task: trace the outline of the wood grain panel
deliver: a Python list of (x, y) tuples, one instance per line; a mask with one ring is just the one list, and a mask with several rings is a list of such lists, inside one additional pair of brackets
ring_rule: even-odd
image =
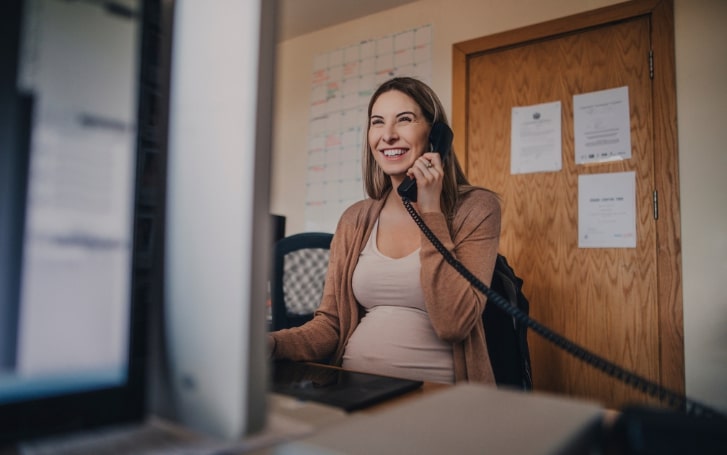
[(681, 243), (677, 135), (675, 62), (674, 47), (674, 15), (672, 2), (665, 1), (658, 4), (652, 11), (652, 46), (654, 54), (654, 77), (653, 82), (654, 104), (654, 142), (658, 147), (655, 154), (655, 188), (659, 195), (659, 221), (657, 225), (657, 258), (659, 274), (659, 317), (660, 325), (661, 381), (664, 386), (680, 393), (685, 391), (684, 341), (683, 322), (683, 295), (681, 273)]
[[(589, 349), (640, 374), (682, 392), (683, 374), (680, 261), (669, 257), (678, 251), (678, 215), (678, 185), (668, 194), (670, 211), (667, 222), (657, 226), (651, 203), (654, 189), (664, 189), (660, 181), (676, 179), (676, 159), (663, 158), (654, 148), (655, 133), (669, 143), (670, 156), (676, 156), (676, 122), (665, 121), (666, 127), (654, 127), (663, 120), (654, 116), (655, 105), (667, 104), (667, 112), (675, 112), (669, 98), (658, 92), (653, 102), (648, 60), (652, 29), (664, 33), (669, 48), (670, 2), (633, 1), (626, 7), (613, 7), (549, 23), (558, 32), (547, 34), (543, 24), (520, 30), (455, 45), (453, 84), (461, 88), (453, 92), (453, 118), (455, 130), (464, 134), (466, 172), (472, 181), (496, 190), (503, 199), (502, 252), (510, 257), (525, 280), (525, 291), (531, 298), (532, 316)], [(577, 243), (577, 196), (578, 174), (634, 171), (637, 176), (637, 249), (579, 249)], [(621, 86), (629, 86), (633, 159), (615, 163), (576, 166), (574, 161), (572, 95)], [(510, 113), (513, 106), (524, 106), (557, 100), (562, 101), (563, 171), (510, 176)], [(538, 337), (531, 335), (535, 388), (596, 399), (614, 408), (632, 401), (653, 402), (644, 395), (569, 357)], [(665, 266), (670, 282), (665, 286), (657, 279)], [(659, 25), (654, 27), (651, 10), (662, 10)], [(667, 78), (660, 84), (668, 86), (674, 80)], [(666, 294), (670, 300), (665, 304), (660, 302)]]

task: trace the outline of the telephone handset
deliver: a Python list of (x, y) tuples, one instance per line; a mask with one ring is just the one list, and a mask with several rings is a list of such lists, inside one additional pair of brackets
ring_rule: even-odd
[[(432, 151), (440, 153), (442, 162), (446, 160), (451, 150), (453, 138), (453, 133), (447, 124), (438, 121), (433, 124), (430, 132), (429, 139)], [(411, 202), (416, 202), (417, 198), (417, 194), (416, 181), (407, 176), (397, 189), (398, 194), (402, 197), (407, 197)]]

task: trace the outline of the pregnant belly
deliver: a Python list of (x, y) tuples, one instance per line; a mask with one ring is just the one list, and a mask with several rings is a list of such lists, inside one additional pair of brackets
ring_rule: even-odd
[(427, 313), (417, 309), (402, 307), (379, 306), (370, 310), (358, 326), (349, 341), (343, 358), (343, 367), (348, 369), (419, 380), (449, 383), (453, 382), (453, 364), (451, 344), (444, 342), (437, 337), (431, 325)]

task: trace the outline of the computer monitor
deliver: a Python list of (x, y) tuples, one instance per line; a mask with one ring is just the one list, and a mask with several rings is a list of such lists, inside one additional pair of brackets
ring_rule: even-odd
[(11, 0), (3, 3), (0, 45), (0, 102), (3, 120), (0, 127), (0, 345), (0, 441), (6, 442), (122, 421), (140, 420), (144, 413), (143, 332), (135, 331), (142, 321), (141, 304), (134, 289), (141, 274), (135, 274), (133, 264), (140, 264), (134, 247), (137, 216), (138, 168), (137, 121), (143, 8), (139, 1), (123, 1), (108, 9), (103, 3)]
[(263, 0), (228, 0), (212, 4), (195, 0), (178, 0), (175, 5), (172, 49), (166, 230), (165, 292), (169, 358), (174, 398), (182, 423), (229, 440), (260, 430), (264, 424), (268, 376), (266, 344), (266, 299), (271, 237), (269, 196), (274, 48), (274, 2)]
[[(165, 338), (161, 355), (168, 360), (174, 415), (181, 422), (218, 437), (235, 438), (260, 430), (265, 420), (267, 381), (265, 305), (269, 250), (269, 163), (274, 51), (274, 2), (231, 0), (210, 4), (193, 0), (125, 0), (94, 2), (69, 2), (58, 0), (11, 0), (3, 4), (0, 47), (0, 115), (9, 121), (0, 122), (0, 375), (0, 444), (51, 434), (125, 422), (141, 422), (147, 415), (147, 317), (151, 308), (163, 307)], [(160, 37), (173, 31), (169, 119), (164, 114), (164, 69), (159, 67)], [(173, 11), (173, 28), (161, 23), (162, 12)]]

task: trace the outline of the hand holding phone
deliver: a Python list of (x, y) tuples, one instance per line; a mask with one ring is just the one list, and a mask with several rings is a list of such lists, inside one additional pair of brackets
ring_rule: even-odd
[[(429, 141), (431, 146), (432, 151), (440, 154), (443, 164), (450, 153), (453, 139), (453, 133), (447, 124), (440, 122), (435, 122), (432, 126), (429, 137)], [(397, 189), (398, 194), (402, 197), (406, 197), (412, 202), (416, 202), (417, 198), (417, 194), (416, 181), (407, 175), (404, 180)]]

